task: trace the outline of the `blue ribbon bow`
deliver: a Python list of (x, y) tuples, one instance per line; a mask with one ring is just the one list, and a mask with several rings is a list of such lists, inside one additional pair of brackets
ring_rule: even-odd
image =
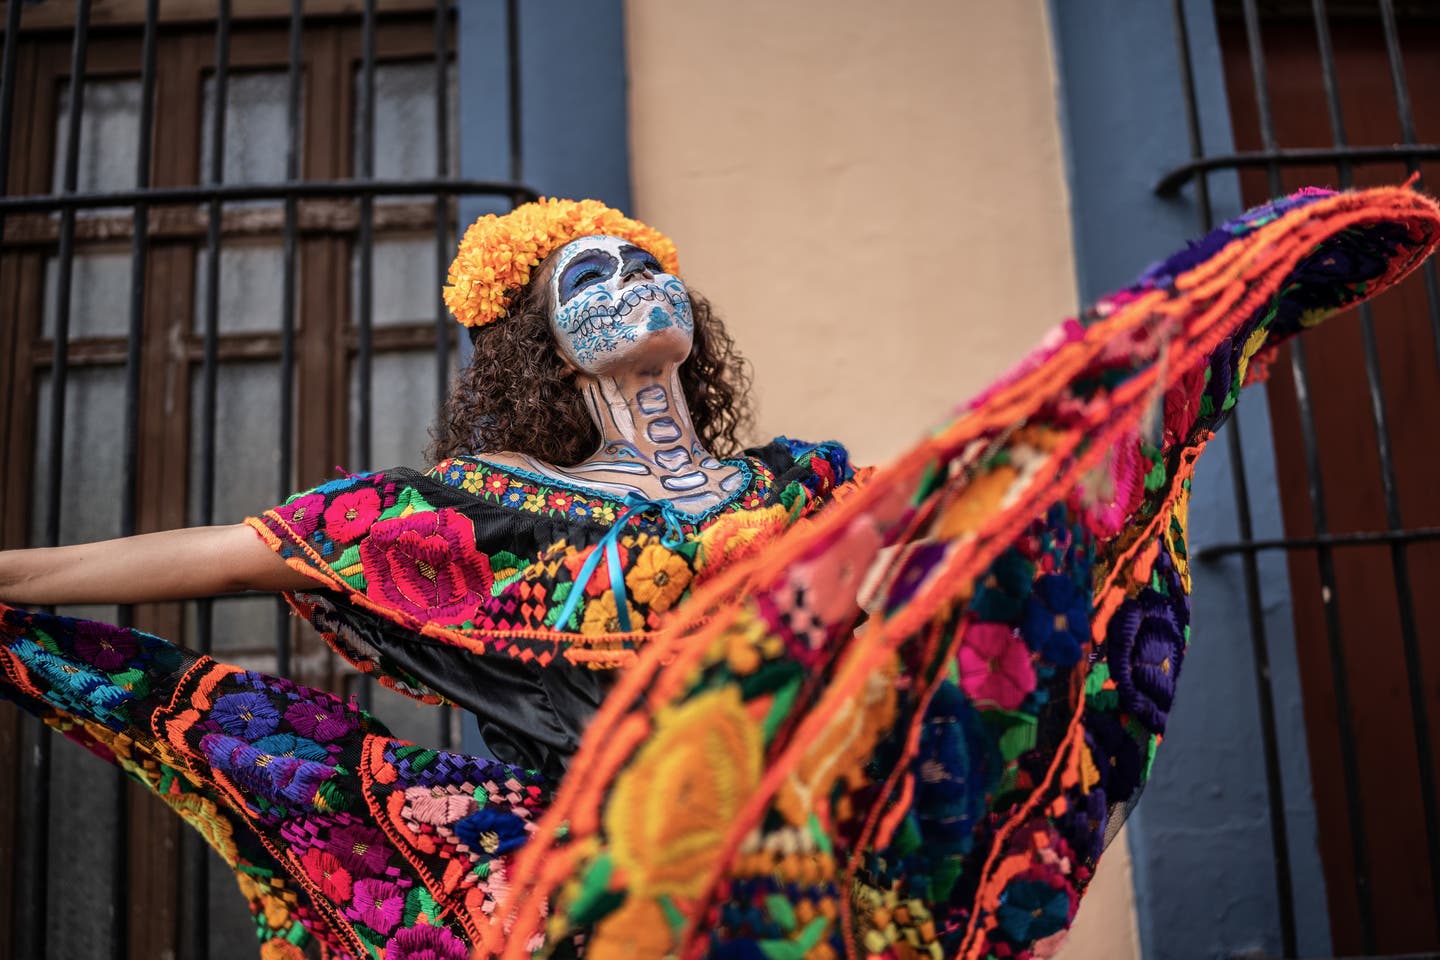
[(603, 553), (607, 563), (612, 589), (615, 595), (620, 632), (632, 632), (627, 592), (618, 549), (618, 542), (626, 521), (632, 514), (658, 508), (665, 525), (665, 532), (660, 543), (669, 549), (678, 548), (684, 541), (683, 522), (673, 504), (667, 500), (652, 500), (635, 493), (629, 493), (622, 502), (623, 509), (600, 542), (584, 563), (571, 586), (556, 622), (557, 629), (564, 629), (574, 614), (587, 585), (598, 566)]

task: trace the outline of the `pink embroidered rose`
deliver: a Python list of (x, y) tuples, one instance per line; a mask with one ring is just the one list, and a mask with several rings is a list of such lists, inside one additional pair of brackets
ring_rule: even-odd
[(366, 486), (353, 489), (339, 494), (324, 511), (325, 527), (330, 538), (340, 543), (351, 541), (363, 535), (379, 516), (381, 508), (380, 495), (375, 488)]
[(488, 558), (477, 550), (473, 523), (460, 512), (449, 509), (416, 513), (375, 524), (360, 548), (367, 585), (367, 597), (427, 621), (456, 624), (472, 619), (489, 596), (494, 577)]
[(407, 788), (405, 792), (406, 802), (411, 817), (419, 823), (435, 826), (446, 826), (464, 818), (477, 810), (477, 802), (470, 794), (446, 792), (443, 788), (417, 787)]
[(1012, 626), (995, 623), (971, 623), (965, 632), (963, 643), (959, 651), (959, 664), (962, 688), (976, 704), (992, 704), (1006, 710), (1016, 709), (1028, 693), (1035, 688), (1036, 678), (1028, 648), (1015, 636)]
[(1099, 469), (1091, 490), (1087, 513), (1091, 530), (1100, 538), (1112, 537), (1119, 532), (1142, 502), (1145, 489), (1144, 482), (1148, 464), (1141, 455), (1139, 434), (1131, 432), (1115, 442), (1107, 460)]

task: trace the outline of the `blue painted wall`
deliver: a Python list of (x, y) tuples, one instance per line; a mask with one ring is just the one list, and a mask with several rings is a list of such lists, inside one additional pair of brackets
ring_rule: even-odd
[[(520, 158), (517, 170), (512, 161), (507, 4), (504, 0), (462, 0), (457, 4), (458, 54), (459, 176), (472, 179), (518, 180), (545, 196), (596, 198), (628, 212), (631, 198), (628, 138), (627, 77), (622, 0), (518, 0)], [(463, 197), (458, 211), (462, 229), (484, 213), (509, 210), (507, 199)], [(487, 754), (473, 720), (466, 719), (461, 747), (470, 752)], [(461, 362), (468, 362), (468, 339), (462, 338)]]
[[(1220, 957), (1255, 951), (1279, 957), (1281, 946), (1256, 689), (1240, 561), (1235, 557), (1194, 566), (1192, 639), (1168, 732), (1130, 830), (1142, 951), (1147, 960)], [(1172, 4), (1134, 0), (1050, 0), (1079, 289), (1085, 302), (1130, 281), (1142, 268), (1197, 235), (1202, 227), (1193, 191), (1175, 200), (1158, 199), (1152, 189), (1161, 174), (1190, 157)], [(1318, 852), (1284, 557), (1269, 553), (1261, 558), (1264, 618), (1271, 649), (1301, 956), (1329, 956), (1328, 922)], [(1211, 0), (1185, 0), (1206, 153), (1223, 153), (1233, 149)], [(1267, 401), (1262, 390), (1250, 390), (1240, 404), (1239, 418), (1257, 538), (1281, 535)], [(1196, 475), (1191, 513), (1191, 550), (1239, 538), (1227, 445), (1223, 436), (1209, 447)], [(1240, 211), (1238, 184), (1231, 175), (1210, 180), (1215, 217), (1222, 220)]]

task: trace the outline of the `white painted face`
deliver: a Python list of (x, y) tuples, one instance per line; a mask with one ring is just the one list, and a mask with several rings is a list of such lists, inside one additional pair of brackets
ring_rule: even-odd
[(693, 345), (693, 319), (689, 295), (681, 279), (665, 272), (658, 259), (628, 241), (608, 236), (590, 236), (573, 241), (561, 250), (549, 282), (555, 309), (551, 325), (562, 354), (583, 373), (602, 374), (632, 363), (683, 362)]

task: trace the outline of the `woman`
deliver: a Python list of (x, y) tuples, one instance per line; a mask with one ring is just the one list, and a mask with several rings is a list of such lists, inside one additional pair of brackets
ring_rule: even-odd
[[(5, 693), (150, 785), (228, 858), (255, 910), (266, 956), (292, 956), (312, 936), (336, 956), (465, 957), (470, 946), (510, 956), (582, 945), (593, 956), (661, 956), (677, 950), (739, 956), (1032, 956), (1054, 952), (1110, 832), (1108, 820), (1134, 802), (1166, 719), (1188, 637), (1185, 505), (1195, 459), (1273, 343), (1399, 280), (1436, 246), (1440, 213), (1427, 198), (1395, 188), (1341, 196), (1312, 190), (1251, 212), (1061, 328), (1029, 359), (899, 461), (854, 483), (842, 447), (779, 441), (735, 459), (716, 456), (742, 419), (733, 350), (707, 309), (679, 280), (674, 247), (662, 235), (595, 202), (543, 201), (472, 226), (452, 267), (446, 302), (477, 337), (476, 361), (447, 410), (438, 444), (448, 458), (424, 474), (402, 469), (335, 480), (239, 526), (0, 556), (0, 597), (9, 603), (130, 602), (251, 588), (283, 591), (344, 656), (404, 692), (473, 709), (499, 761), (441, 753), (391, 739), (373, 719), (325, 694), (198, 657), (143, 634), (4, 608)], [(520, 359), (520, 384), (495, 390)]]

